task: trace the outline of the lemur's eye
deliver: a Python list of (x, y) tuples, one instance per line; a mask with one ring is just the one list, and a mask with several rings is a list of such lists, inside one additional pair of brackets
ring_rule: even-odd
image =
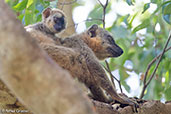
[(106, 42), (102, 41), (102, 45), (103, 44)]
[(108, 41), (112, 44), (115, 44), (115, 42), (112, 36), (110, 35), (107, 36)]
[(60, 18), (54, 17), (53, 18), (54, 22), (57, 23), (59, 19)]
[(111, 36), (109, 35), (107, 35), (107, 38), (111, 38)]
[(53, 17), (55, 23), (60, 24), (58, 23), (64, 24), (64, 17), (59, 17), (61, 18), (55, 17)]

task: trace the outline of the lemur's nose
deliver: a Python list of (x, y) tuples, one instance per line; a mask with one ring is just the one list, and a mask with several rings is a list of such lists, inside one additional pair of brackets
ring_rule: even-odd
[(123, 50), (121, 48), (120, 55), (124, 54), (123, 53)]
[(117, 48), (116, 51), (118, 53), (118, 57), (119, 56), (123, 54), (123, 50), (118, 46), (115, 47)]
[(57, 31), (60, 31), (64, 29), (64, 26), (61, 24), (55, 24), (54, 27)]
[(63, 30), (64, 28), (65, 30), (65, 24), (64, 17), (59, 17), (61, 18), (55, 17), (54, 18), (55, 25), (54, 26), (55, 30), (59, 31), (59, 32)]

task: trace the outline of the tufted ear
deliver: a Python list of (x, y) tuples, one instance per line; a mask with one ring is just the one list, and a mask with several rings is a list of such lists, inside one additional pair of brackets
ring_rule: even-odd
[(52, 9), (51, 8), (47, 8), (43, 11), (42, 16), (43, 14), (43, 18), (45, 18), (49, 17), (50, 14)]
[(96, 30), (98, 29), (98, 25), (96, 24), (92, 25), (88, 30), (88, 34), (91, 36), (89, 37), (95, 37), (96, 35)]

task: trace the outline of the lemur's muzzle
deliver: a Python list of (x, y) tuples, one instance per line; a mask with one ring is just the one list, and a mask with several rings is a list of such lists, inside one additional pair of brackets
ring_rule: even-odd
[(59, 32), (63, 30), (64, 28), (65, 30), (65, 22), (64, 17), (59, 18), (57, 17), (54, 18), (55, 25), (54, 26), (55, 30), (59, 31)]
[(123, 54), (123, 50), (117, 45), (116, 44), (111, 47), (108, 47), (107, 50), (111, 55), (111, 57), (117, 57)]
[(61, 24), (55, 24), (54, 26), (55, 30), (59, 31), (59, 32), (63, 30), (64, 28), (65, 30), (65, 26)]

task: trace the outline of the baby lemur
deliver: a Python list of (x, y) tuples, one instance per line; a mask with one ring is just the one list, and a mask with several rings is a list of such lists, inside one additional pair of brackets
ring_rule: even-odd
[[(116, 57), (120, 56), (123, 52), (121, 48), (114, 42), (113, 38), (110, 34), (110, 33), (96, 25), (91, 26), (88, 30), (80, 34), (76, 34), (72, 36), (65, 38), (61, 38), (55, 37), (55, 35), (50, 32), (49, 31), (48, 26), (48, 22), (45, 27), (45, 29), (40, 27), (36, 24), (31, 27), (30, 26), (26, 27), (26, 30), (31, 33), (33, 37), (37, 40), (42, 48), (46, 50), (51, 57), (62, 67), (70, 72), (72, 76), (77, 78), (77, 79), (85, 84), (90, 90), (94, 97), (94, 99), (105, 102), (108, 102), (108, 100), (104, 94), (102, 90), (103, 88), (112, 98), (112, 99), (116, 100), (124, 104), (128, 104), (132, 105), (135, 104), (128, 99), (124, 99), (119, 96), (116, 92), (114, 88), (107, 77), (104, 70), (98, 61), (98, 59), (103, 59), (109, 57)], [(51, 17), (51, 9), (50, 9), (43, 11), (43, 20)], [(41, 25), (43, 25), (48, 21), (43, 21)], [(33, 28), (33, 32), (27, 29)], [(50, 24), (50, 28), (52, 27), (52, 24)], [(36, 33), (35, 29), (37, 29)]]
[(57, 33), (59, 33), (66, 29), (66, 24), (67, 24), (66, 20), (66, 16), (65, 15), (61, 10), (57, 9), (46, 8), (43, 12), (42, 15), (42, 22), (41, 22), (31, 25), (26, 26), (25, 29), (29, 32), (33, 34), (34, 33), (38, 31), (40, 31), (46, 35), (50, 35), (54, 36)]

